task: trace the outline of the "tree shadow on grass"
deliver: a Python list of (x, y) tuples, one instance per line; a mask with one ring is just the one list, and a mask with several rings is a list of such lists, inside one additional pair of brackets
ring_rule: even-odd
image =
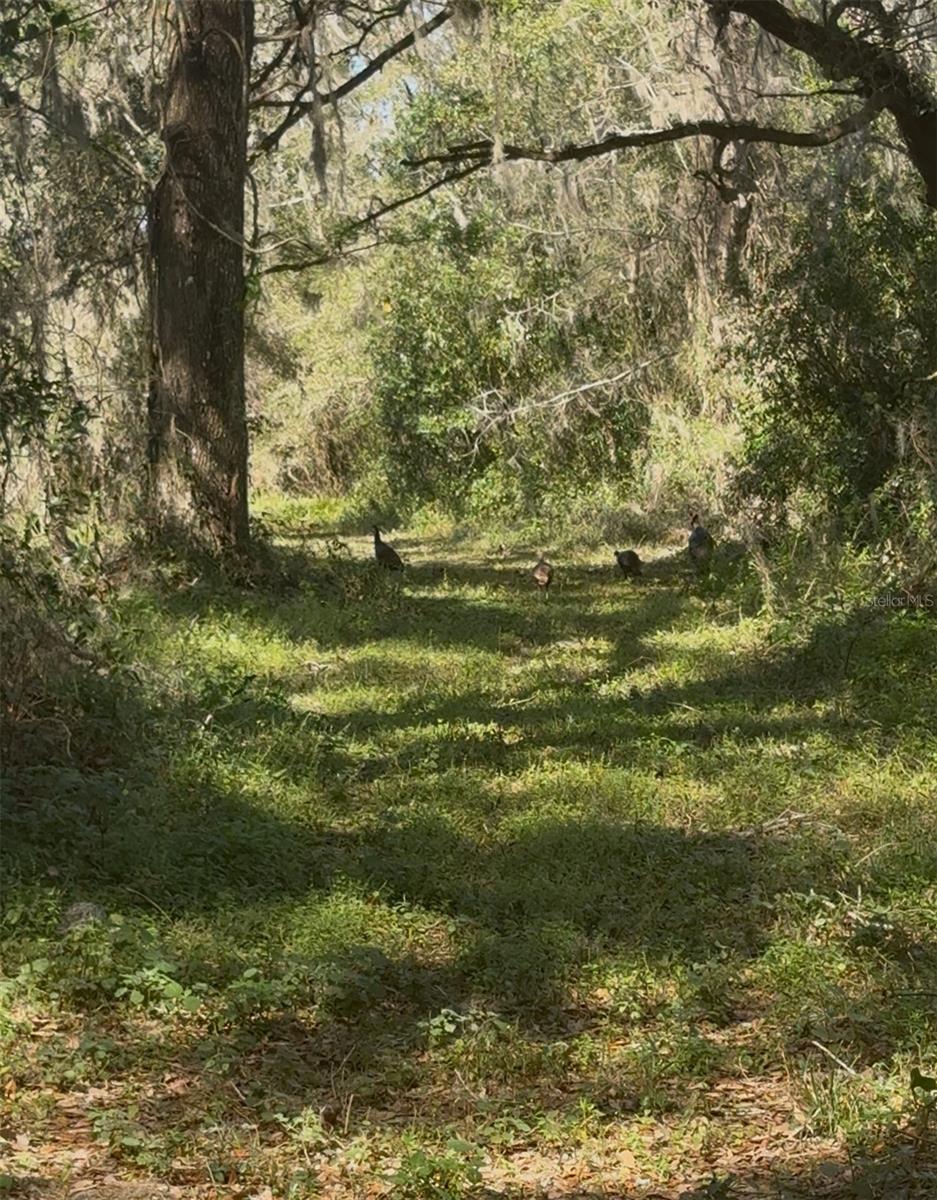
[[(485, 744), (458, 731), (407, 807), (404, 788), (393, 806), (354, 822), (317, 810), (319, 789), (344, 790), (351, 808), (368, 785), (341, 744), (339, 733), (416, 731), (387, 773), (401, 777), (440, 741), (420, 731), (440, 719), (453, 723), (491, 720), (493, 699), (483, 692), (426, 694), (389, 715), (362, 709), (296, 727), (297, 738), (264, 749), (265, 770), (294, 770), (304, 736), (311, 792), (295, 811), (272, 810), (262, 780), (236, 790), (189, 767), (170, 768), (129, 747), (109, 771), (22, 773), (8, 794), (16, 822), (4, 845), (20, 879), (55, 877), (70, 897), (97, 900), (127, 915), (161, 914), (160, 926), (197, 918), (210, 930), (281, 900), (315, 904), (348, 889), (392, 910), (437, 915), (447, 934), (445, 950), (400, 951), (350, 933), (336, 948), (300, 950), (287, 993), (235, 1013), (215, 1046), (252, 1111), (300, 1112), (335, 1092), (335, 1064), (344, 1062), (354, 1088), (377, 1111), (416, 1080), (430, 1022), (443, 1012), (495, 1011), (531, 1038), (555, 1039), (593, 1019), (571, 995), (582, 968), (616, 955), (684, 970), (728, 957), (754, 963), (773, 945), (777, 901), (790, 892), (834, 896), (845, 889), (854, 851), (811, 824), (785, 832), (688, 832), (637, 818), (569, 815), (516, 789), (507, 804), (468, 777), (440, 812), (429, 811), (442, 768), (528, 769), (550, 747), (580, 762), (601, 755), (648, 768), (665, 765), (674, 745), (689, 748), (680, 765), (688, 779), (712, 776), (721, 739), (803, 739), (821, 731), (840, 748), (877, 726), (887, 732), (923, 698), (933, 640), (857, 616), (820, 623), (802, 647), (780, 651), (772, 661), (725, 661), (705, 678), (610, 695), (598, 691), (649, 651), (645, 638), (681, 612), (679, 598), (657, 592), (631, 595), (622, 617), (549, 602), (550, 626), (497, 603), (473, 623), (471, 602), (440, 595), (422, 596), (404, 626), (410, 637), (437, 631), (445, 644), (499, 648), (506, 636), (543, 648), (565, 633), (612, 642), (607, 666), (581, 680), (550, 685), (528, 706), (500, 711), (496, 721), (520, 730), (520, 742)], [(878, 990), (858, 998), (831, 983), (810, 1019), (844, 1031), (845, 1051), (857, 1065), (886, 1061), (896, 1048), (875, 1017), (897, 981), (913, 990), (934, 960), (931, 946), (915, 959), (895, 952)], [(901, 1147), (883, 1151), (856, 1175), (872, 1197), (901, 1197)], [(147, 727), (147, 697), (124, 687), (96, 708), (94, 745), (100, 744), (103, 713), (138, 731)], [(211, 983), (222, 991), (240, 978), (250, 945), (217, 949)], [(195, 1039), (179, 1043), (178, 1056), (213, 1090), (219, 1080)], [(786, 1188), (841, 1187), (814, 1163), (812, 1173), (792, 1170)], [(234, 722), (226, 733), (200, 727), (197, 738), (231, 737), (231, 748), (258, 735), (255, 727)], [(184, 985), (205, 981), (205, 962), (181, 949), (178, 956)], [(780, 1186), (779, 1175), (742, 1175), (742, 1186)], [(292, 637), (293, 609), (270, 617), (271, 626)], [(482, 819), (474, 836), (465, 832), (458, 805)], [(866, 1040), (857, 1032), (856, 1007), (875, 1032)], [(383, 615), (354, 635), (372, 641)], [(842, 699), (852, 706), (840, 715), (820, 707)], [(280, 717), (262, 709), (261, 728)]]
[[(460, 832), (453, 813), (384, 811), (353, 830), (317, 817), (314, 807), (293, 822), (264, 808), (260, 796), (228, 793), (203, 783), (187, 792), (169, 778), (169, 805), (158, 790), (135, 796), (113, 786), (91, 796), (80, 778), (70, 799), (55, 778), (56, 791), (9, 789), (6, 858), (11, 873), (48, 873), (79, 898), (101, 900), (124, 911), (158, 909), (175, 918), (327, 894), (346, 880), (379, 892), (383, 902), (411, 904), (469, 923), (480, 939), (464, 969), (476, 979), (486, 958), (493, 958), (492, 989), (527, 1006), (552, 995), (551, 980), (597, 941), (651, 953), (700, 955), (708, 945), (726, 944), (754, 954), (762, 943), (760, 913), (735, 911), (758, 881), (784, 880), (775, 860), (763, 866), (747, 835), (691, 834), (649, 823), (542, 816), (520, 824), (515, 835), (486, 842)], [(799, 849), (805, 869), (820, 886), (830, 863), (827, 849), (802, 841)], [(507, 950), (491, 951), (502, 940)]]
[[(636, 584), (616, 577), (611, 568), (570, 567), (558, 578), (548, 597), (539, 594), (530, 581), (529, 572), (506, 564), (426, 563), (409, 568), (402, 577), (378, 570), (371, 562), (311, 561), (307, 590), (279, 596), (272, 605), (268, 595), (247, 589), (216, 586), (212, 579), (159, 593), (160, 610), (184, 622), (219, 615), (241, 617), (256, 630), (293, 641), (315, 640), (325, 648), (352, 646), (388, 639), (439, 646), (499, 649), (499, 638), (507, 634), (539, 645), (559, 638), (596, 637), (616, 638), (624, 625), (646, 628), (674, 619), (686, 598), (655, 579)], [(449, 587), (478, 589), (478, 600), (451, 593)], [(600, 611), (590, 601), (620, 605), (616, 610)]]
[[(461, 833), (455, 819), (419, 811), (401, 819), (391, 812), (358, 830), (291, 825), (221, 795), (206, 797), (212, 830), (181, 824), (169, 835), (150, 829), (122, 855), (115, 843), (99, 847), (83, 881), (96, 899), (121, 912), (150, 917), (154, 903), (170, 917), (221, 923), (225, 938), (212, 947), (211, 984), (242, 1004), (214, 1039), (179, 1046), (176, 1055), (198, 1073), (208, 1056), (227, 1060), (240, 1096), (283, 1113), (297, 1113), (328, 1092), (336, 1061), (344, 1061), (356, 1092), (379, 1106), (413, 1083), (430, 1022), (441, 1013), (494, 1012), (535, 1038), (559, 1039), (600, 1018), (571, 991), (585, 966), (611, 959), (649, 963), (680, 972), (727, 957), (738, 963), (757, 960), (773, 943), (776, 900), (791, 892), (837, 895), (851, 859), (846, 846), (831, 848), (824, 830), (799, 827), (786, 835), (689, 833), (648, 823), (544, 816), (522, 822), (511, 836), (485, 842)], [(305, 905), (309, 913), (350, 886), (383, 909), (435, 915), (447, 932), (445, 954), (429, 944), (424, 953), (381, 947), (351, 931), (333, 949), (295, 946), (286, 977), (273, 965), (268, 994), (263, 974), (255, 997), (246, 994), (240, 979), (253, 942), (236, 949), (230, 944), (232, 915), (240, 911), (243, 930), (251, 929), (250, 913), (288, 898)], [(864, 1009), (855, 995), (830, 985), (812, 1019), (833, 1030), (840, 1022), (852, 1061), (879, 1062), (892, 1051), (881, 1031), (867, 1044), (856, 1034)], [(205, 981), (204, 943), (176, 948), (179, 980), (190, 987)], [(889, 977), (916, 981), (923, 962), (895, 959)], [(884, 995), (869, 996), (867, 1019), (873, 1022)], [(80, 870), (81, 863), (59, 859), (63, 872)]]
[[(330, 714), (332, 719), (360, 735), (393, 736), (410, 731), (402, 757), (388, 759), (388, 771), (406, 767), (432, 753), (442, 766), (524, 770), (546, 750), (663, 770), (678, 757), (683, 768), (698, 764), (703, 775), (719, 770), (721, 745), (782, 744), (804, 747), (805, 740), (821, 735), (833, 753), (838, 749), (881, 746), (884, 753), (898, 731), (929, 730), (930, 679), (937, 670), (937, 631), (922, 623), (884, 617), (864, 610), (818, 622), (801, 644), (750, 657), (703, 646), (696, 651), (704, 676), (660, 683), (627, 677), (636, 666), (646, 672), (664, 659), (664, 651), (649, 640), (681, 613), (680, 602), (669, 596), (670, 604), (638, 603), (621, 622), (581, 623), (586, 634), (603, 630), (613, 645), (605, 663), (562, 669), (545, 659), (540, 680), (534, 674), (528, 697), (497, 700), (487, 689), (457, 695), (429, 688), (389, 712), (359, 706)], [(492, 722), (496, 727), (486, 740), (459, 725), (465, 722)], [(545, 638), (538, 650), (576, 646)], [(510, 726), (514, 735), (508, 744), (498, 734), (498, 725)], [(512, 653), (526, 646), (516, 623)], [(450, 736), (439, 738), (438, 724), (453, 726)], [(691, 663), (693, 651), (680, 652)]]
[[(151, 919), (153, 902), (173, 918), (221, 918), (286, 898), (309, 904), (351, 885), (382, 907), (438, 915), (454, 942), (450, 953), (387, 950), (353, 935), (333, 950), (295, 951), (286, 995), (280, 995), (274, 966), (270, 993), (237, 1010), (210, 1035), (193, 1031), (171, 1048), (172, 1069), (197, 1080), (185, 1104), (232, 1120), (279, 1121), (355, 1095), (347, 1136), (371, 1130), (420, 1102), (420, 1065), (433, 1024), (443, 1014), (485, 1022), (491, 1013), (545, 1046), (576, 1035), (595, 1021), (608, 1021), (570, 990), (583, 967), (610, 957), (653, 963), (681, 972), (724, 959), (754, 962), (772, 947), (776, 899), (807, 887), (833, 896), (842, 886), (850, 854), (842, 846), (832, 855), (825, 831), (808, 827), (776, 833), (689, 833), (648, 823), (546, 816), (521, 822), (508, 838), (485, 840), (463, 834), (457, 820), (419, 810), (403, 817), (390, 811), (356, 830), (285, 821), (261, 810), (260, 804), (217, 792), (201, 795), (188, 823), (131, 830), (141, 813), (129, 813), (123, 853), (120, 836), (87, 846), (86, 875), (73, 855), (55, 859), (68, 879), (122, 912)], [(834, 1162), (739, 1174), (740, 1196), (783, 1184), (792, 1195), (852, 1197), (840, 1179), (869, 1182), (871, 1197), (900, 1197), (906, 1154), (900, 1148), (846, 1174), (832, 1174)], [(842, 1023), (842, 1041), (831, 1044), (854, 1065), (887, 1061), (893, 1049), (881, 1032), (865, 1047), (854, 1028), (890, 1001), (885, 991), (859, 1002), (855, 994), (831, 986), (810, 1018), (829, 1030)], [(241, 949), (214, 950), (213, 983), (229, 996), (251, 954), (250, 941)], [(493, 1091), (507, 1104), (538, 1104), (536, 1082), (504, 1083)], [(177, 953), (180, 981), (188, 987), (207, 977), (197, 948)], [(706, 1042), (714, 1013), (687, 1011), (685, 1026)], [(914, 987), (921, 964), (900, 960), (889, 973), (890, 985), (903, 976)], [(572, 1095), (548, 1101), (572, 1112), (579, 1097), (603, 1099), (580, 1082)], [(181, 1117), (173, 1102), (146, 1108), (165, 1127)], [(677, 1107), (690, 1099), (679, 1080), (665, 1087)], [(607, 1135), (619, 1137), (629, 1118), (609, 1117)], [(100, 995), (92, 1002), (96, 1021), (104, 1015)], [(454, 1118), (441, 1098), (443, 1125)], [(734, 1022), (730, 998), (722, 1021)]]
[[(283, 706), (283, 699), (234, 719), (226, 733), (222, 715), (209, 730), (193, 719), (195, 741), (209, 758), (236, 750), (282, 721), (289, 736), (274, 737), (257, 752), (266, 771), (289, 772), (321, 795), (322, 789), (353, 796), (375, 779), (401, 777), (414, 768), (429, 777), (413, 782), (414, 796), (423, 795), (443, 771), (477, 768), (503, 775), (531, 768), (548, 751), (585, 762), (594, 756), (647, 774), (628, 783), (638, 793), (674, 764), (688, 778), (718, 779), (721, 741), (805, 739), (819, 732), (839, 747), (867, 740), (870, 727), (884, 740), (896, 718), (927, 721), (908, 701), (926, 694), (927, 644), (919, 638), (893, 639), (889, 623), (869, 626), (863, 617), (857, 631), (849, 624), (820, 624), (804, 646), (778, 654), (770, 663), (729, 661), (722, 672), (703, 680), (651, 687), (637, 693), (603, 695), (594, 688), (596, 678), (555, 686), (546, 681), (523, 706), (499, 705), (485, 692), (423, 694), (390, 713), (360, 708), (307, 721)], [(5, 854), (24, 871), (52, 867), (80, 888), (136, 879), (156, 903), (174, 910), (246, 890), (294, 895), (322, 878), (321, 857), (329, 858), (329, 819), (315, 817), (315, 799), (296, 827), (270, 810), (256, 794), (233, 794), (195, 772), (166, 774), (165, 795), (159, 775), (167, 766), (127, 745), (122, 760), (103, 770), (73, 765), (20, 771), (4, 792), (9, 808)], [(99, 751), (102, 726), (138, 731), (148, 726), (147, 702), (130, 687), (101, 680), (88, 738)], [(852, 655), (856, 669), (872, 671), (859, 715), (812, 711), (818, 700), (835, 700), (851, 677), (840, 668), (858, 636), (864, 639), (862, 653)], [(626, 631), (619, 630), (610, 661), (628, 661), (645, 651), (644, 633), (659, 628), (657, 604), (637, 604)], [(386, 739), (399, 731), (413, 734), (370, 765), (346, 752), (351, 742), (371, 734)], [(376, 830), (386, 865), (403, 860), (393, 854), (388, 831)], [(498, 795), (464, 795), (468, 807), (499, 805)], [(439, 721), (454, 727), (444, 739), (436, 731)], [(614, 667), (597, 675), (600, 683), (616, 677)], [(485, 737), (465, 725), (491, 726)], [(459, 846), (454, 862), (472, 850)], [(514, 630), (530, 634), (527, 625), (514, 623)], [(804, 714), (788, 711), (793, 699)], [(348, 838), (336, 843), (346, 855)], [(75, 730), (77, 743), (88, 731)]]

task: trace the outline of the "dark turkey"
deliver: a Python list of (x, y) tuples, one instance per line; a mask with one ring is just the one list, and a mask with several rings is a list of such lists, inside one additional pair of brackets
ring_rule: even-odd
[(642, 573), (642, 562), (637, 552), (631, 549), (615, 551), (615, 558), (618, 565), (625, 577), (639, 577)]
[(688, 539), (688, 551), (691, 561), (699, 572), (707, 568), (712, 558), (714, 550), (714, 541), (710, 533), (699, 523), (699, 515), (694, 513), (690, 518), (690, 531)]
[(373, 529), (374, 535), (374, 548), (375, 558), (378, 564), (386, 569), (398, 571), (403, 570), (403, 563), (399, 556), (392, 546), (382, 540), (379, 527), (375, 525)]

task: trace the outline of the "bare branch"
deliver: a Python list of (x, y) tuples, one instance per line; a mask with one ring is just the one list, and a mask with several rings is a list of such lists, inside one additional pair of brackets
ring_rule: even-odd
[[(365, 215), (350, 222), (343, 228), (346, 236), (367, 228), (375, 228), (379, 219), (415, 202), (443, 187), (466, 177), (482, 169), (487, 164), (473, 163), (466, 166), (452, 170), (422, 188), (386, 203), (380, 200), (371, 206)], [(333, 262), (344, 256), (380, 244), (376, 241), (362, 245), (350, 247), (337, 246), (332, 250), (323, 251), (311, 257), (299, 260), (287, 260), (257, 272), (262, 275), (289, 271), (296, 271)], [(274, 249), (287, 244), (304, 245), (296, 239), (287, 239), (268, 249)], [(248, 248), (253, 253), (259, 253), (252, 248)]]
[(258, 276), (289, 272), (302, 271), (317, 266), (324, 266), (335, 262), (352, 254), (360, 253), (376, 247), (381, 244), (381, 239), (377, 238), (371, 241), (349, 248), (323, 252), (302, 260), (285, 260), (257, 272)]
[(478, 439), (495, 428), (534, 411), (549, 409), (563, 410), (577, 398), (591, 391), (610, 388), (626, 380), (641, 374), (650, 367), (675, 356), (676, 351), (667, 350), (655, 356), (632, 366), (610, 377), (588, 381), (549, 397), (537, 399), (512, 407), (493, 411), (485, 402), (492, 396), (504, 396), (498, 388), (482, 393), (477, 397), (473, 407), (473, 414), (478, 424), (476, 432)]
[(462, 179), (486, 167), (489, 162), (479, 161), (451, 171), (422, 188), (385, 204), (382, 202), (372, 207), (364, 217), (354, 222), (350, 228), (356, 228), (368, 225), (387, 215), (428, 195), (442, 187)]

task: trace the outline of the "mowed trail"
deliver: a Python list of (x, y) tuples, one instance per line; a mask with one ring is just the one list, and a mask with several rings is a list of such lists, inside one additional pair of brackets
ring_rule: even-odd
[[(491, 556), (476, 544), (386, 534), (408, 565), (402, 580), (369, 564), (370, 539), (309, 557), (300, 591), (244, 591), (201, 586), (127, 599), (149, 673), (173, 681), (172, 698), (149, 698), (149, 745), (119, 767), (136, 788), (72, 857), (68, 886), (120, 915), (115, 946), (54, 951), (101, 983), (61, 1001), (35, 988), (23, 1002), (54, 1023), (53, 1044), (78, 1036), (115, 1048), (52, 1085), (90, 1117), (83, 1177), (154, 1176), (199, 1193), (218, 1185), (334, 1196), (584, 1196), (775, 1195), (780, 1177), (794, 1196), (889, 1195), (927, 1196), (933, 1156), (908, 1085), (910, 1067), (937, 1064), (930, 995), (935, 991), (935, 737), (926, 711), (937, 647), (926, 622), (867, 621), (835, 609), (796, 629), (754, 611), (734, 582), (694, 580), (679, 547), (655, 552), (640, 583), (622, 579), (609, 552), (576, 558), (550, 552), (556, 571), (548, 598), (529, 579), (539, 546)], [(68, 1152), (64, 1126), (39, 1105), (32, 1114), (53, 1176)], [(33, 831), (32, 866), (61, 863), (62, 815)], [(36, 1084), (50, 1058), (23, 1049), (21, 1072)], [(106, 972), (134, 980), (107, 992)]]

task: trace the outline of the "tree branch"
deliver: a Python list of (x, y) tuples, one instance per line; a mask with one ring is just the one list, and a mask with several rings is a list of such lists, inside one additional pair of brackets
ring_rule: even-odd
[[(472, 163), (466, 166), (457, 168), (413, 192), (386, 203), (378, 199), (378, 203), (371, 206), (365, 215), (350, 221), (344, 227), (344, 233), (348, 235), (373, 226), (380, 218), (421, 199), (442, 187), (466, 177), (482, 169), (486, 163)], [(364, 246), (344, 248), (340, 245), (333, 250), (323, 252), (301, 260), (286, 260), (259, 271), (260, 275), (303, 270), (313, 266), (320, 266), (335, 261), (348, 254), (370, 248), (379, 242), (372, 242)], [(295, 239), (287, 239), (295, 244)]]
[(452, 10), (445, 8), (425, 22), (418, 29), (412, 30), (377, 55), (361, 70), (327, 93), (321, 93), (314, 99), (305, 99), (309, 89), (304, 90), (288, 101), (278, 101), (266, 100), (255, 102), (255, 107), (271, 108), (286, 107), (288, 112), (279, 125), (260, 140), (252, 155), (252, 159), (275, 148), (285, 133), (318, 105), (333, 105), (377, 74), (392, 60), (410, 48), (421, 38), (428, 36), (450, 19)]
[[(504, 399), (500, 389), (492, 389), (478, 395), (473, 402), (472, 414), (476, 422), (476, 449), (481, 438), (501, 425), (514, 422), (517, 418), (535, 411), (551, 408), (562, 409), (586, 393), (599, 389), (608, 388), (639, 375), (653, 365), (675, 357), (676, 351), (666, 350), (659, 354), (609, 377), (585, 382), (548, 397), (531, 400), (513, 407), (492, 409), (486, 403), (489, 397), (495, 396)], [(595, 416), (596, 410), (590, 405), (590, 410)]]
[(727, 13), (737, 13), (750, 19), (766, 32), (812, 59), (832, 81), (855, 78), (860, 92), (870, 98), (879, 95), (885, 97), (884, 105), (893, 115), (906, 145), (909, 158), (924, 183), (926, 204), (937, 208), (937, 103), (926, 81), (915, 76), (893, 47), (873, 44), (860, 35), (849, 32), (838, 26), (823, 25), (794, 13), (778, 0), (705, 0), (719, 21), (723, 22)]
[(380, 218), (420, 199), (448, 184), (465, 178), (489, 165), (488, 161), (478, 161), (453, 170), (414, 192), (387, 203), (380, 202), (377, 206), (372, 206), (364, 217), (358, 219), (349, 226), (350, 230), (371, 224)]
[[(577, 144), (551, 149), (503, 145), (503, 159), (507, 161), (528, 160), (555, 163), (584, 160), (625, 149), (662, 144), (698, 136), (709, 136), (721, 141), (763, 142), (801, 147), (814, 147), (827, 145), (871, 123), (884, 106), (882, 97), (872, 97), (856, 111), (825, 127), (810, 131), (794, 131), (765, 126), (752, 122), (737, 122), (706, 119), (679, 123), (666, 127), (612, 133), (597, 142)], [(450, 164), (470, 161), (477, 168), (492, 165), (495, 146), (491, 139), (451, 146), (446, 152), (403, 161), (404, 165), (413, 168), (434, 164)]]
[(378, 239), (345, 249), (337, 249), (333, 251), (327, 251), (299, 260), (284, 260), (257, 272), (258, 276), (305, 270), (315, 266), (324, 266), (335, 262), (351, 254), (361, 253), (380, 245), (382, 241)]
[[(870, 123), (882, 108), (881, 101), (870, 100), (862, 108), (824, 129), (805, 132), (780, 130), (749, 123), (737, 123), (706, 120), (685, 123), (657, 130), (642, 130), (611, 135), (599, 142), (568, 146), (552, 150), (525, 148), (508, 145), (503, 147), (503, 159), (515, 161), (525, 159), (554, 163), (583, 160), (631, 147), (659, 144), (694, 136), (711, 136), (723, 141), (740, 140), (765, 141), (798, 146), (819, 146), (828, 144)], [(404, 161), (404, 165), (415, 168), (432, 165), (444, 165), (452, 168), (421, 188), (389, 202), (380, 201), (346, 227), (349, 233), (372, 225), (380, 219), (431, 194), (442, 187), (461, 180), (492, 165), (494, 142), (484, 139), (451, 147), (447, 152)], [(326, 259), (311, 259), (277, 266), (267, 270), (296, 270), (318, 264)]]

